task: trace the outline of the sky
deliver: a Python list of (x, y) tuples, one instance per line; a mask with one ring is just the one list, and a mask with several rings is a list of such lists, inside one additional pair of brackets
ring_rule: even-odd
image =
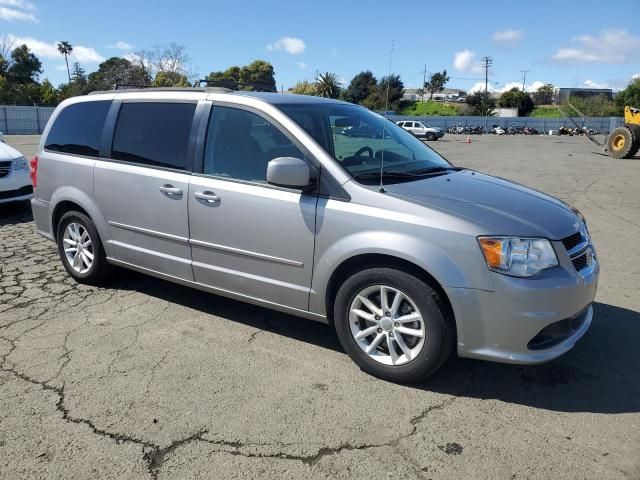
[(99, 63), (108, 57), (130, 55), (137, 50), (174, 42), (185, 46), (190, 59), (189, 68), (195, 78), (202, 78), (213, 71), (262, 59), (273, 63), (278, 88), (287, 89), (300, 80), (313, 80), (317, 71), (335, 73), (345, 84), (361, 70), (370, 70), (379, 78), (392, 72), (400, 75), (407, 88), (421, 86), (426, 63), (427, 74), (445, 69), (451, 78), (448, 87), (469, 90), (484, 88), (484, 72), (480, 65), (482, 56), (492, 56), (494, 65), (489, 70), (490, 90), (499, 91), (522, 85), (522, 70), (526, 70), (526, 89), (531, 90), (544, 83), (565, 87), (624, 88), (634, 76), (640, 78), (640, 0), (615, 0), (615, 15), (606, 3), (587, 0), (538, 1), (411, 2), (328, 0), (320, 3), (288, 0), (225, 2), (214, 0), (204, 2), (117, 0), (99, 3), (86, 0), (0, 0), (0, 35), (7, 35), (18, 43), (26, 43), (42, 61), (44, 70), (41, 79), (48, 78), (56, 85), (66, 80), (66, 67), (55, 46), (57, 41), (67, 40), (75, 47), (70, 62), (78, 61), (87, 72), (95, 71)]

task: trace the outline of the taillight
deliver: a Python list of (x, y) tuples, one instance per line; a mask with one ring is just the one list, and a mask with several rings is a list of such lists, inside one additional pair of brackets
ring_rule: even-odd
[(30, 170), (29, 174), (31, 178), (33, 187), (35, 189), (37, 185), (37, 176), (38, 158), (39, 157), (35, 156), (30, 160), (29, 166), (30, 164)]

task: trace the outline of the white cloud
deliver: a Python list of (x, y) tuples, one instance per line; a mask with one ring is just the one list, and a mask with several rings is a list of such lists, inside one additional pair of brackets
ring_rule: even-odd
[(0, 20), (5, 20), (10, 22), (19, 21), (28, 21), (36, 23), (39, 22), (37, 18), (33, 13), (17, 9), (0, 6)]
[(639, 73), (632, 75), (631, 79), (634, 80), (640, 79), (640, 73)]
[(306, 50), (306, 46), (303, 40), (295, 37), (283, 37), (278, 40), (272, 44), (268, 44), (267, 47), (268, 50), (282, 50), (293, 55), (297, 55), (301, 54)]
[[(485, 83), (483, 82), (477, 82), (470, 88), (468, 92), (470, 93), (483, 92), (485, 91)], [(489, 83), (487, 89), (490, 93), (494, 93), (498, 91), (494, 86)]]
[(31, 3), (27, 1), (23, 0), (0, 0), (0, 5), (26, 10), (36, 10), (35, 6)]
[[(49, 59), (59, 59), (60, 55), (57, 48), (57, 42), (49, 43), (29, 37), (20, 37), (10, 34), (7, 36), (14, 46), (19, 46), (25, 43), (36, 56)], [(70, 56), (71, 61), (77, 61), (81, 63), (99, 63), (105, 60), (94, 48), (77, 45), (73, 45), (73, 50)]]
[(65, 71), (66, 73), (67, 69), (66, 64), (62, 64), (62, 65), (55, 66), (56, 70), (62, 71)]
[(466, 73), (471, 72), (476, 73), (480, 73), (482, 70), (481, 64), (476, 60), (476, 56), (475, 52), (466, 49), (455, 53), (454, 58), (453, 65), (455, 70)]
[(298, 62), (297, 64), (300, 69), (305, 69), (307, 68), (307, 64), (303, 62)]
[(587, 88), (603, 89), (610, 88), (610, 87), (609, 83), (605, 82), (596, 82), (588, 79), (583, 82), (583, 86)]
[[(514, 81), (506, 83), (503, 87), (496, 90), (498, 92), (505, 92), (510, 90), (513, 88), (517, 88), (522, 91), (522, 81)], [(525, 84), (525, 91), (530, 93), (538, 90), (542, 86), (546, 84), (541, 81), (537, 80), (529, 84)]]
[(126, 42), (122, 41), (119, 41), (112, 45), (108, 45), (107, 48), (123, 50), (124, 51), (128, 51), (133, 49), (132, 45)]
[(551, 58), (554, 62), (575, 63), (579, 63), (622, 64), (640, 61), (640, 37), (631, 34), (624, 30), (608, 29), (600, 32), (597, 36), (587, 35), (580, 35), (572, 39), (573, 46), (560, 48)]
[(522, 39), (524, 35), (524, 31), (510, 28), (499, 31), (494, 32), (492, 39), (495, 43), (508, 44), (517, 44)]

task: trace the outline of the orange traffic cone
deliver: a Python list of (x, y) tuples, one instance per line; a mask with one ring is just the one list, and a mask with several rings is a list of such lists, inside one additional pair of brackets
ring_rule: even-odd
[(469, 144), (471, 143), (471, 139), (470, 135), (467, 135), (465, 143)]

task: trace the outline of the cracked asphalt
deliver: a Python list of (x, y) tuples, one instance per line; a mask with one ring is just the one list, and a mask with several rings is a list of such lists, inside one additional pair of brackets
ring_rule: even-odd
[[(474, 136), (469, 146), (462, 137), (448, 136), (431, 145), (457, 164), (514, 180), (557, 196), (579, 208), (587, 218), (601, 260), (602, 272), (592, 328), (570, 353), (551, 363), (533, 368), (451, 358), (442, 370), (421, 385), (409, 387), (386, 383), (363, 374), (341, 349), (332, 328), (121, 270), (104, 289), (77, 285), (66, 275), (52, 243), (36, 235), (28, 206), (0, 207), (0, 478), (167, 478), (290, 478), (365, 478), (448, 479), (452, 478), (541, 479), (639, 479), (640, 471), (640, 160), (612, 160), (583, 138)], [(37, 136), (7, 137), (7, 141), (28, 156), (34, 155)]]

